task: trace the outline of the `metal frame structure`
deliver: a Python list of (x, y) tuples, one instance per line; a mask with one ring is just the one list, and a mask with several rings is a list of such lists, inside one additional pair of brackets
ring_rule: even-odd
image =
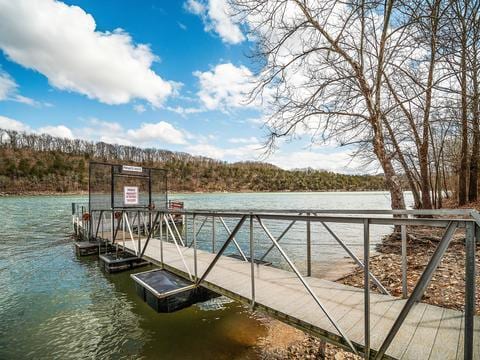
[[(166, 169), (147, 167), (131, 166), (118, 164), (94, 161), (90, 161), (89, 166), (89, 197), (88, 208), (90, 212), (94, 210), (105, 210), (104, 207), (95, 208), (92, 204), (92, 182), (96, 174), (92, 174), (92, 170), (97, 166), (109, 168), (110, 174), (109, 184), (105, 184), (109, 187), (110, 201), (109, 209), (114, 210), (117, 208), (121, 209), (126, 206), (115, 206), (115, 192), (116, 178), (120, 177), (141, 178), (146, 180), (148, 185), (148, 204), (136, 206), (127, 206), (131, 209), (135, 208), (144, 209), (148, 208), (151, 209), (153, 205), (152, 192), (152, 181), (154, 181), (155, 172), (163, 174), (164, 185), (162, 185), (162, 189), (165, 194), (164, 203), (159, 207), (164, 209), (168, 208), (168, 181)], [(136, 168), (140, 170), (139, 172), (128, 170), (128, 168)]]
[[(194, 248), (194, 264), (193, 275), (184, 259), (183, 263), (190, 278), (198, 286), (203, 283), (229, 245), (233, 244), (240, 254), (243, 261), (251, 261), (251, 307), (255, 306), (255, 263), (254, 222), (258, 225), (267, 236), (272, 245), (259, 259), (264, 259), (272, 249), (276, 249), (341, 336), (346, 347), (355, 353), (362, 353), (366, 359), (373, 357), (378, 360), (384, 356), (413, 306), (420, 301), (443, 257), (457, 229), (465, 229), (465, 260), (464, 359), (472, 359), (473, 353), (474, 317), (476, 300), (475, 277), (475, 259), (476, 241), (480, 241), (480, 214), (473, 209), (445, 210), (329, 210), (308, 209), (304, 210), (185, 210), (162, 211), (144, 210), (144, 218), (155, 218), (149, 226), (143, 226), (143, 232), (146, 237), (142, 250), (140, 238), (140, 222), (138, 222), (138, 256), (143, 256), (150, 240), (158, 233), (160, 241), (161, 260), (163, 264), (162, 242), (170, 239), (175, 243), (179, 254), (183, 257), (180, 245)], [(321, 224), (346, 253), (364, 270), (364, 344), (363, 349), (356, 348), (346, 334), (319, 299), (308, 283), (308, 278), (311, 274), (311, 227), (313, 223)], [(370, 302), (371, 282), (382, 292), (388, 294), (387, 290), (370, 271), (370, 229), (373, 225), (388, 226), (397, 226), (401, 228), (402, 284), (402, 294), (406, 302), (379, 349), (372, 356), (370, 346)], [(428, 226), (445, 229), (444, 234), (411, 294), (407, 294), (407, 226)], [(295, 223), (305, 223), (307, 263), (307, 276), (302, 275), (280, 244), (281, 239), (286, 236)], [(330, 223), (357, 224), (363, 225), (363, 260), (361, 260), (329, 226)], [(212, 250), (216, 255), (203, 274), (198, 274), (197, 258), (198, 234), (210, 217), (212, 221)], [(179, 214), (183, 215), (186, 221), (191, 218), (192, 239), (190, 244), (187, 243), (188, 229), (181, 235), (172, 216)], [(250, 260), (235, 238), (246, 222), (248, 225)], [(109, 220), (103, 215), (111, 209), (92, 211), (92, 225), (97, 221), (95, 236), (99, 236), (99, 229), (107, 225)], [(282, 232), (276, 239), (265, 224), (265, 220), (281, 220), (288, 223)], [(219, 220), (227, 232), (227, 237), (221, 246), (215, 251), (216, 234), (214, 225)], [(128, 222), (128, 209), (115, 209), (122, 214), (117, 219), (116, 231), (112, 231), (111, 242), (115, 244), (117, 232), (122, 223)], [(225, 222), (226, 218), (237, 223), (231, 231)], [(166, 236), (162, 235), (164, 224), (166, 229)], [(196, 223), (203, 218), (199, 228)], [(135, 240), (130, 230), (131, 241)], [(112, 211), (112, 225), (114, 215)]]

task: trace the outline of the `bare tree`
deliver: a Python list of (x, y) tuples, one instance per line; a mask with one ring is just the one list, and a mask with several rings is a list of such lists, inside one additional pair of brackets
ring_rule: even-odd
[(293, 135), (301, 131), (313, 131), (313, 141), (329, 138), (342, 138), (342, 143), (368, 143), (383, 170), (386, 182), (391, 194), (391, 208), (405, 208), (405, 203), (400, 179), (393, 164), (395, 149), (388, 144), (384, 127), (385, 107), (384, 75), (386, 68), (402, 43), (404, 34), (403, 27), (392, 28), (392, 15), (394, 11), (394, 0), (388, 0), (384, 2), (368, 1), (354, 1), (347, 3), (339, 1), (316, 2), (295, 0), (259, 1), (248, 0), (234, 0), (233, 6), (248, 24), (251, 31), (258, 41), (258, 47), (255, 55), (262, 65), (254, 95), (265, 94), (273, 90), (273, 99), (270, 103), (272, 112), (267, 125), (270, 133), (270, 145), (274, 144), (276, 138)]

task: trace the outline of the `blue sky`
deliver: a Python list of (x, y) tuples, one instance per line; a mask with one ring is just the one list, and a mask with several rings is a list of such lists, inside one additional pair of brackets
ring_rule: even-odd
[(264, 113), (261, 103), (245, 103), (245, 94), (251, 86), (253, 64), (247, 55), (255, 44), (247, 38), (243, 29), (227, 16), (225, 0), (149, 1), (119, 0), (73, 0), (61, 2), (52, 0), (0, 0), (0, 126), (25, 131), (46, 132), (53, 135), (168, 149), (212, 157), (227, 161), (266, 160), (284, 168), (310, 167), (345, 172), (361, 172), (355, 161), (350, 162), (349, 150), (326, 145), (311, 145), (308, 137), (291, 142), (282, 142), (278, 151), (265, 160), (261, 158), (264, 133), (261, 120)]

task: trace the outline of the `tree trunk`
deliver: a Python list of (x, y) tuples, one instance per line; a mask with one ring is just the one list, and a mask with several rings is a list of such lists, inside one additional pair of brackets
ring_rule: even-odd
[(479, 124), (478, 113), (474, 115), (473, 124), (473, 139), (471, 156), (470, 161), (470, 169), (469, 188), (468, 199), (471, 203), (477, 200), (478, 190), (478, 169), (480, 144)]
[(411, 189), (414, 200), (414, 204), (415, 208), (421, 208), (422, 203), (418, 189), (415, 183), (414, 178), (412, 172), (407, 163), (403, 153), (399, 145), (394, 132), (388, 120), (385, 116), (382, 116), (385, 125), (387, 129), (388, 133), (397, 153), (398, 159), (403, 168), (409, 184), (410, 189)]
[[(390, 159), (385, 152), (385, 148), (383, 136), (379, 127), (374, 125), (374, 135), (373, 144), (374, 152), (378, 159), (383, 169), (386, 183), (391, 195), (391, 205), (392, 209), (406, 209), (405, 205), (404, 196), (399, 177), (397, 175)], [(376, 121), (372, 121), (372, 124), (380, 124)]]
[(462, 28), (461, 57), (461, 62), (460, 66), (461, 78), (461, 127), (462, 135), (460, 168), (458, 180), (458, 201), (459, 205), (465, 205), (467, 201), (468, 154), (468, 116), (467, 93), (467, 71), (466, 64), (467, 50), (466, 29)]
[(472, 104), (472, 110), (473, 120), (472, 118), (473, 136), (472, 149), (470, 163), (469, 192), (468, 197), (470, 202), (476, 201), (478, 196), (478, 171), (480, 144), (479, 108), (479, 98), (478, 69), (476, 44), (474, 44), (475, 47), (473, 52), (472, 63), (472, 81), (473, 85)]

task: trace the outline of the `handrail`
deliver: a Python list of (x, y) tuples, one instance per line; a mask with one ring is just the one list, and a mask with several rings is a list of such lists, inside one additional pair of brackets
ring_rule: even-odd
[[(251, 293), (249, 301), (253, 307), (255, 303), (255, 263), (253, 224), (252, 218), (258, 223), (272, 244), (260, 258), (262, 261), (273, 249), (277, 249), (312, 298), (335, 328), (345, 344), (355, 353), (359, 351), (327, 310), (311, 287), (281, 246), (279, 241), (287, 236), (294, 225), (299, 222), (306, 223), (306, 238), (313, 237), (309, 224), (315, 223), (323, 227), (364, 272), (364, 342), (362, 352), (367, 357), (371, 356), (380, 359), (385, 354), (414, 305), (420, 301), (458, 228), (466, 228), (465, 294), (464, 331), (464, 359), (471, 357), (473, 344), (473, 319), (475, 308), (475, 260), (476, 240), (480, 239), (480, 213), (471, 209), (447, 210), (404, 210), (268, 210), (249, 211), (245, 210), (156, 210), (146, 209), (141, 212), (144, 217), (154, 215), (155, 219), (148, 232), (144, 223), (144, 229), (147, 239), (142, 250), (133, 244), (136, 253), (142, 256), (155, 232), (156, 227), (165, 225), (166, 236), (170, 235), (181, 257), (189, 277), (198, 286), (202, 284), (230, 245), (234, 244), (244, 261), (251, 261)], [(389, 295), (387, 290), (371, 272), (369, 261), (370, 255), (370, 229), (372, 225), (386, 226), (401, 225), (402, 294), (407, 300), (378, 349), (370, 349), (370, 281), (382, 292)], [(421, 275), (417, 284), (409, 297), (406, 291), (407, 269), (406, 263), (407, 241), (407, 226), (424, 226), (445, 228), (442, 238)], [(210, 217), (219, 219), (225, 229), (226, 240), (201, 275), (197, 274), (198, 262), (197, 255), (198, 241), (197, 237), (205, 224)], [(332, 229), (330, 223), (363, 224), (363, 260), (352, 251)], [(174, 220), (176, 214), (193, 217), (193, 221), (190, 229), (186, 228), (185, 241), (189, 230), (193, 234), (191, 244), (183, 243), (185, 251), (193, 251), (194, 279), (179, 245), (183, 240)], [(112, 209), (92, 210), (91, 224), (81, 222), (78, 226), (96, 226), (95, 235), (106, 224), (107, 228), (114, 224)], [(273, 236), (266, 224), (267, 220), (289, 222), (277, 238)], [(238, 243), (239, 232), (247, 219), (251, 219), (249, 241)], [(123, 220), (128, 229), (131, 239), (134, 240), (128, 217), (125, 210)], [(232, 232), (224, 219), (238, 220)], [(311, 249), (307, 249), (307, 269), (312, 257)], [(412, 216), (429, 214), (442, 215), (438, 218)], [(245, 255), (244, 248), (250, 246), (250, 259)], [(195, 221), (199, 216), (204, 218), (199, 228)], [(116, 233), (119, 227), (118, 223), (116, 227), (112, 226), (111, 232)], [(162, 252), (163, 236), (160, 235), (160, 248)], [(81, 220), (74, 214), (73, 222)], [(389, 217), (379, 217), (374, 215), (389, 215)], [(106, 214), (111, 214), (112, 218), (106, 218)], [(160, 223), (156, 220), (161, 214)], [(311, 246), (311, 239), (306, 242)], [(140, 214), (136, 215), (140, 222)], [(163, 252), (161, 258), (163, 264)]]

